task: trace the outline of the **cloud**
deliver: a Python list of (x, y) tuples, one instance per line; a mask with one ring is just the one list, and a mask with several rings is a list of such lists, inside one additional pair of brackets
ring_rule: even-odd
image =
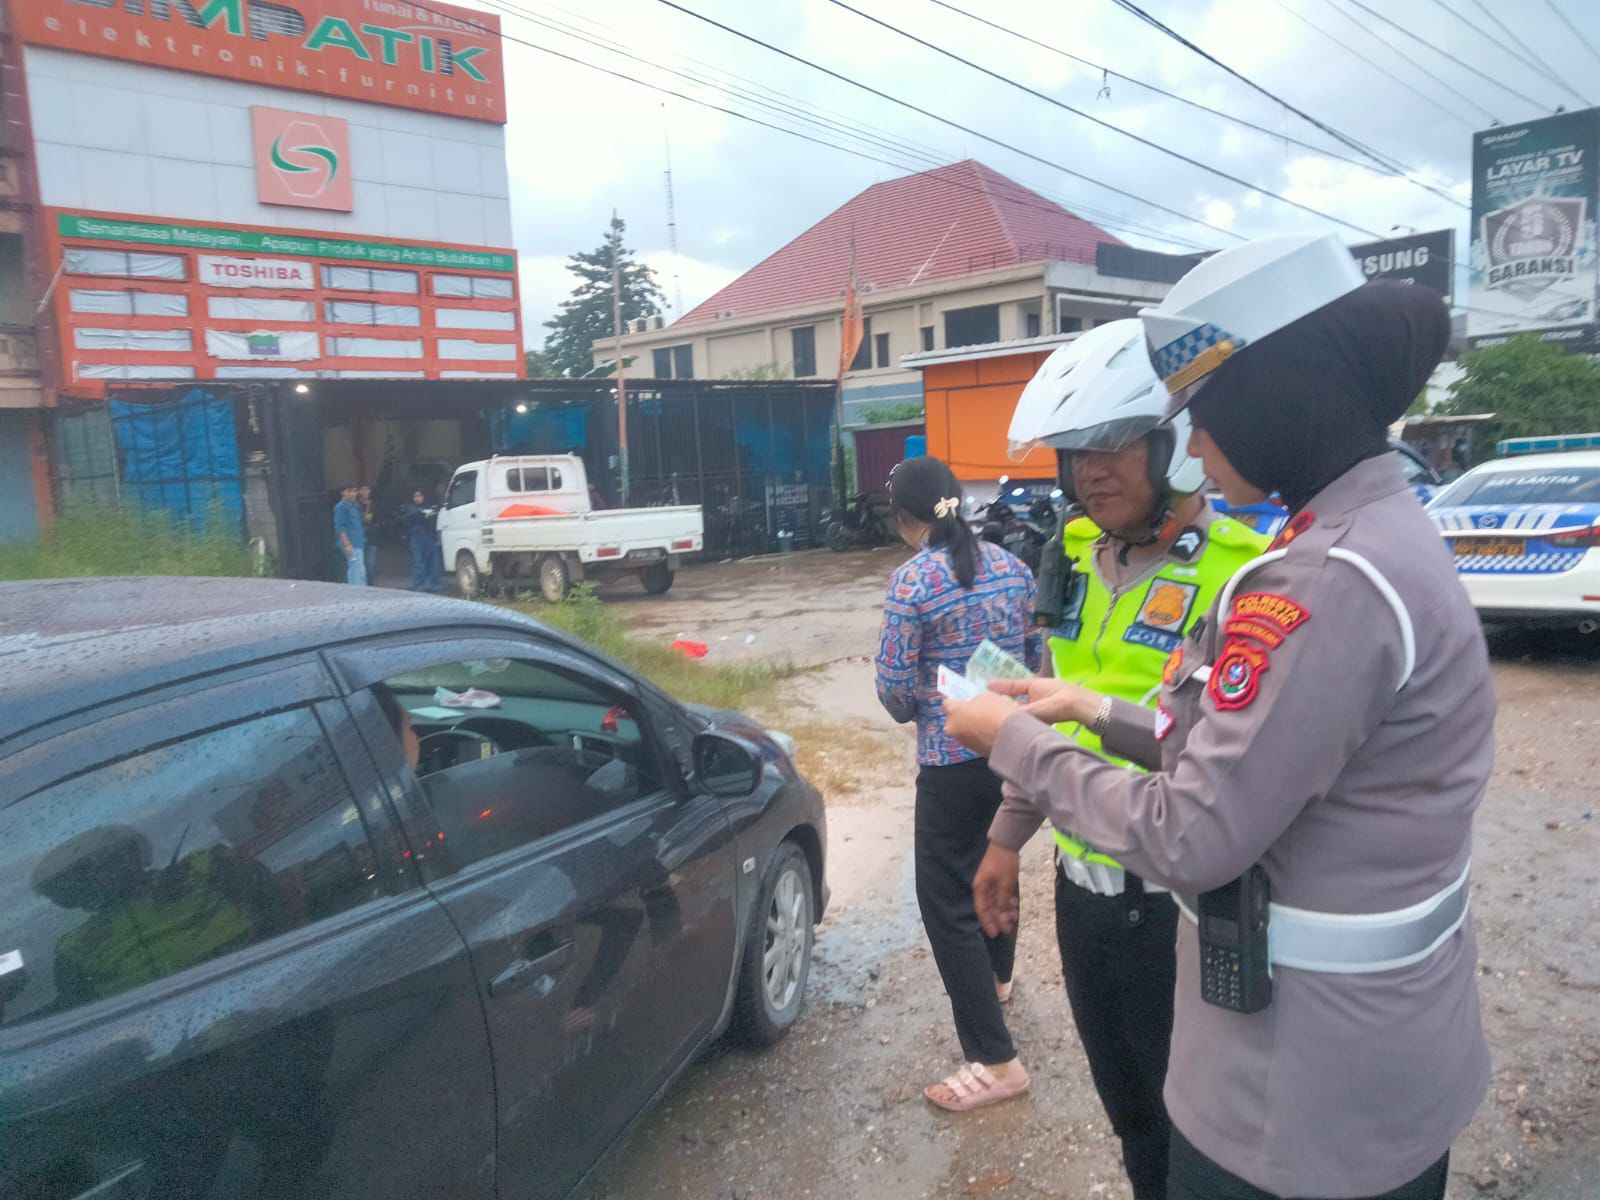
[[(628, 223), (628, 242), (672, 284), (665, 179), (670, 136), (680, 276), (687, 309), (875, 181), (970, 156), (1075, 208), (1136, 245), (1177, 248), (1121, 223), (1218, 248), (1230, 239), (894, 105), (649, 0), (616, 0), (584, 10), (567, 0), (505, 0), (504, 33), (610, 67), (626, 78), (606, 75), (509, 43), (508, 154), (529, 341), (571, 287), (564, 257), (597, 245), (614, 208)], [(1268, 137), (1113, 77), (1106, 97), (1101, 74), (922, 0), (850, 0), (851, 4), (1105, 120), (1362, 228), (1386, 234), (1395, 225), (1466, 230), (1465, 210), (1398, 177), (1325, 157), (1284, 141), (1285, 134), (1359, 161), (1365, 157), (1111, 4), (1081, 6), (1066, 20), (1058, 0), (950, 0), (993, 21), (1272, 130)], [(1485, 125), (1480, 113), (1415, 69), (1423, 64), (1506, 121), (1535, 115), (1522, 103), (1388, 29), (1380, 34), (1310, 0), (1198, 0), (1190, 5), (1151, 2), (1151, 11), (1231, 66), (1310, 115), (1465, 199), (1472, 129)], [(1152, 150), (949, 60), (822, 0), (760, 6), (726, 0), (683, 0), (685, 6), (1045, 158), (1246, 236), (1310, 229), (1338, 229), (1353, 242), (1364, 235)], [(1503, 71), (1508, 84), (1555, 105), (1560, 89), (1507, 59), (1463, 22), (1421, 17), (1403, 6), (1393, 14), (1443, 51)], [(1533, 9), (1519, 31), (1569, 80), (1592, 76), (1594, 64), (1547, 10)], [(825, 146), (638, 85), (645, 80), (854, 151)], [(1435, 101), (1431, 104), (1304, 22), (1313, 21)], [(1600, 41), (1600, 12), (1568, 7), (1593, 41)]]

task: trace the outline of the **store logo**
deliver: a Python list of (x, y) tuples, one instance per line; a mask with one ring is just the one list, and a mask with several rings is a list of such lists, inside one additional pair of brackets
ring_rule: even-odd
[(342, 119), (255, 106), (251, 110), (255, 145), (258, 197), (263, 204), (288, 205), (349, 212), (353, 207), (353, 190), (350, 177), (348, 124)]

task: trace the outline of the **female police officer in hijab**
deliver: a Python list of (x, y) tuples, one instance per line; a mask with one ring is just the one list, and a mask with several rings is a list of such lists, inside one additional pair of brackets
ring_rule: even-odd
[[(1443, 354), (1450, 326), (1440, 299), (1419, 287), (1363, 283), (1344, 247), (1334, 238), (1274, 238), (1218, 254), (1194, 269), (1145, 320), (1158, 372), (1196, 427), (1190, 446), (1232, 504), (1279, 494), (1293, 514), (1272, 550), (1235, 574), (1200, 627), (1169, 658), (1157, 715), (1048, 679), (1012, 686), (1023, 707), (997, 695), (946, 704), (948, 732), (981, 754), (1015, 792), (990, 828), (991, 847), (974, 885), (980, 917), (993, 929), (1014, 920), (1017, 850), (1043, 817), (1074, 831), (1178, 896), (1191, 920), (1180, 924), (1175, 1024), (1165, 1098), (1174, 1130), (1168, 1183), (1171, 1200), (1271, 1200), (1275, 1197), (1435, 1200), (1444, 1196), (1448, 1149), (1478, 1107), (1490, 1074), (1476, 988), (1476, 945), (1466, 905), (1471, 820), (1490, 774), (1494, 706), (1482, 633), (1441, 539), (1412, 494), (1385, 437)], [(1142, 777), (1101, 762), (1049, 728), (1062, 718), (1091, 722), (1112, 752), (1160, 768)]]

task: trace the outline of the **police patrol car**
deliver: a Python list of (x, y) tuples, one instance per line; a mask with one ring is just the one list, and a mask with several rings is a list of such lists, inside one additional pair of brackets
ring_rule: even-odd
[(1477, 611), (1485, 620), (1575, 626), (1587, 634), (1600, 630), (1600, 434), (1545, 438), (1509, 439), (1496, 447), (1505, 456), (1472, 469), (1439, 494), (1428, 509), (1455, 558), (1457, 570)]

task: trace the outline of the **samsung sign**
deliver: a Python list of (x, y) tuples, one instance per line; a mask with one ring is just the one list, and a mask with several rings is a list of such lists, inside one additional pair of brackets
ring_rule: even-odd
[(1443, 230), (1352, 246), (1351, 253), (1369, 281), (1381, 279), (1425, 286), (1437, 292), (1448, 302), (1452, 296), (1454, 245), (1454, 230)]

